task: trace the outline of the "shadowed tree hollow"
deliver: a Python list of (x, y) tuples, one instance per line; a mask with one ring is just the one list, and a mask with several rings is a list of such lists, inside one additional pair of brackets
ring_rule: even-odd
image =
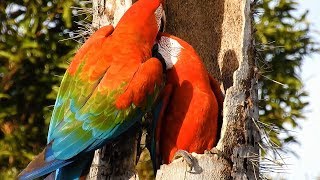
[[(221, 82), (221, 88), (225, 94), (222, 131), (217, 147), (221, 154), (192, 154), (195, 158), (195, 166), (191, 172), (187, 171), (185, 162), (181, 158), (168, 165), (162, 165), (157, 172), (156, 179), (228, 179), (232, 178), (239, 179), (257, 179), (259, 175), (259, 150), (257, 142), (261, 139), (254, 123), (258, 118), (257, 95), (257, 80), (255, 76), (255, 64), (253, 52), (252, 25), (252, 17), (249, 0), (216, 0), (202, 1), (198, 0), (174, 1), (167, 0), (164, 5), (167, 19), (165, 31), (183, 39), (192, 45), (204, 61), (209, 72)], [(138, 155), (136, 150), (141, 132), (133, 129), (140, 129), (135, 127), (111, 144), (97, 151), (90, 172), (89, 179), (111, 179), (115, 178), (138, 179), (135, 168)], [(109, 24), (115, 25), (124, 12), (134, 2), (127, 0), (93, 0), (93, 27), (97, 28)]]

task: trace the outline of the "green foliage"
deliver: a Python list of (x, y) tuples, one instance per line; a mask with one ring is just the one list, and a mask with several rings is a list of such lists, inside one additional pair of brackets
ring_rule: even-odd
[(75, 31), (77, 28), (74, 21), (84, 17), (74, 16), (75, 11), (71, 11), (70, 7), (79, 2), (72, 0), (6, 0), (0, 2), (0, 20), (1, 18), (0, 30), (0, 109), (0, 177), (6, 179), (14, 179), (18, 172), (25, 167), (34, 156), (45, 146), (49, 120), (59, 84), (63, 75), (69, 58), (73, 56), (77, 43), (71, 40), (60, 41), (69, 37), (68, 32)]
[[(259, 64), (262, 75), (260, 83), (261, 91), (259, 92), (260, 98), (260, 102), (259, 106), (260, 112), (260, 120), (265, 123), (272, 124), (276, 131), (267, 131), (272, 142), (286, 152), (291, 150), (285, 148), (283, 145), (287, 143), (296, 142), (296, 138), (288, 129), (299, 127), (299, 123), (304, 119), (303, 110), (308, 103), (303, 99), (308, 95), (303, 89), (303, 84), (300, 79), (300, 67), (304, 56), (316, 51), (314, 43), (309, 33), (309, 25), (306, 19), (307, 12), (297, 16), (297, 9), (298, 5), (295, 0), (264, 0), (259, 2), (256, 11), (256, 41), (261, 44), (258, 53)], [(280, 136), (277, 132), (285, 132)], [(270, 80), (274, 80), (281, 83), (277, 83)]]

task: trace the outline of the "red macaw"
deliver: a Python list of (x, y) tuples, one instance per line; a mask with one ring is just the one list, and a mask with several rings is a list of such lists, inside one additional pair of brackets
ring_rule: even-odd
[[(211, 150), (217, 143), (220, 131), (219, 129), (223, 102), (223, 96), (218, 83), (215, 79), (210, 76), (197, 53), (188, 43), (178, 38), (168, 34), (163, 33), (159, 35), (157, 43), (158, 47), (158, 51), (153, 56), (163, 58), (168, 69), (166, 74), (167, 78), (166, 86), (161, 93), (160, 98), (160, 105), (155, 112), (156, 122), (155, 143), (156, 149), (151, 149), (152, 153), (157, 153), (153, 155), (161, 158), (163, 163), (168, 164), (173, 160), (177, 152), (184, 150), (188, 152), (204, 153), (205, 150)], [(153, 165), (158, 166), (160, 162), (157, 162)], [(153, 157), (154, 161), (157, 158)]]
[(81, 169), (73, 173), (70, 167), (63, 171), (63, 167), (69, 165), (83, 167), (74, 162), (81, 162), (83, 158), (91, 157), (93, 151), (101, 147), (107, 142), (118, 136), (139, 120), (150, 107), (162, 86), (163, 71), (161, 62), (157, 59), (152, 57), (151, 51), (160, 27), (163, 10), (160, 0), (139, 0), (125, 13), (115, 28), (110, 25), (101, 28), (90, 37), (82, 46), (74, 57), (63, 78), (54, 107), (49, 129), (46, 148), (33, 160), (19, 176), (19, 179), (33, 179), (42, 176), (58, 169), (55, 174), (57, 179), (72, 179), (81, 175)]

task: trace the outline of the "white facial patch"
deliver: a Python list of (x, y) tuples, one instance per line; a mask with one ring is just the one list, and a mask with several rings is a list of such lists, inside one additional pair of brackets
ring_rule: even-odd
[(158, 51), (163, 57), (165, 61), (166, 65), (166, 69), (170, 69), (175, 65), (178, 60), (180, 53), (183, 47), (179, 44), (179, 42), (171, 38), (164, 36), (162, 36), (159, 41), (159, 47)]
[(161, 24), (161, 19), (164, 14), (164, 11), (161, 3), (157, 9), (156, 9), (155, 13), (154, 13), (156, 18), (158, 29), (159, 31)]

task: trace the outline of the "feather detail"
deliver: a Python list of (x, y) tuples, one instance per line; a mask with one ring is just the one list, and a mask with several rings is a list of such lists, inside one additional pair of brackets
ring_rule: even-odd
[[(63, 78), (57, 98), (50, 123), (47, 141), (48, 143), (47, 148), (33, 161), (29, 165), (21, 174), (21, 179), (36, 178), (42, 176), (58, 169), (54, 176), (58, 176), (66, 170), (63, 167), (77, 160), (83, 155), (103, 146), (107, 142), (118, 136), (143, 117), (146, 111), (153, 103), (162, 85), (162, 65), (155, 58), (151, 58), (151, 50), (158, 32), (157, 19), (155, 16), (155, 11), (160, 5), (159, 0), (139, 0), (126, 12), (114, 30), (112, 26), (103, 27), (93, 34), (79, 50), (72, 61)], [(124, 97), (126, 92), (132, 93), (129, 99), (120, 98), (126, 105), (121, 108), (117, 107), (116, 103), (120, 97)], [(144, 87), (136, 88), (141, 85)]]
[(37, 155), (35, 159), (29, 163), (27, 167), (18, 175), (18, 179), (22, 180), (35, 179), (35, 178), (43, 176), (59, 168), (71, 163), (73, 161), (71, 160), (66, 161), (62, 160), (58, 160), (53, 157), (53, 153), (51, 148), (51, 144), (50, 144), (38, 155)]
[[(174, 56), (175, 60), (171, 69), (167, 70), (167, 84), (171, 84), (172, 88), (170, 95), (169, 101), (167, 106), (163, 106), (161, 112), (165, 112), (164, 115), (158, 115), (162, 119), (158, 119), (157, 128), (155, 137), (156, 145), (159, 145), (159, 154), (165, 164), (171, 162), (177, 150), (184, 150), (191, 152), (201, 153), (212, 148), (217, 143), (219, 130), (218, 117), (221, 112), (221, 105), (223, 100), (219, 99), (218, 83), (210, 78), (200, 58), (192, 47), (184, 41), (169, 34), (161, 33), (158, 38), (159, 52), (167, 63), (166, 58), (171, 58), (170, 62), (172, 62), (172, 52), (175, 52), (175, 48), (179, 46), (179, 50)], [(165, 96), (162, 101), (167, 101)], [(170, 41), (169, 45), (165, 46)]]

